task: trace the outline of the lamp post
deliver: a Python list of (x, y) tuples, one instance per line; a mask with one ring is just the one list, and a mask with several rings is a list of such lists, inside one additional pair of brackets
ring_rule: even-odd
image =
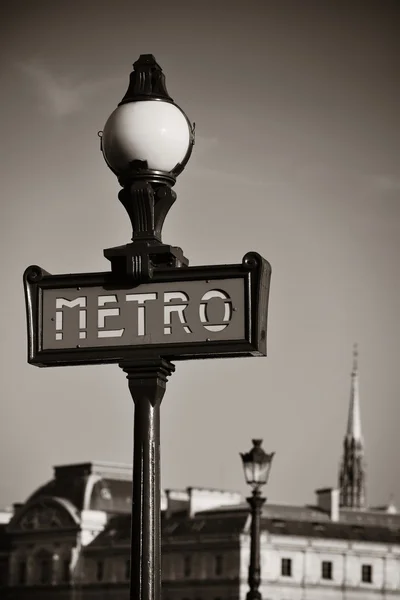
[(246, 453), (240, 453), (242, 459), (246, 483), (250, 485), (252, 489), (252, 496), (248, 497), (247, 500), (251, 508), (251, 537), (250, 560), (248, 576), (249, 591), (247, 594), (247, 600), (261, 600), (262, 596), (259, 590), (261, 579), (260, 552), (260, 533), (261, 509), (267, 498), (261, 496), (261, 487), (267, 483), (275, 452), (268, 454), (261, 448), (262, 440), (258, 439), (254, 439), (252, 449)]
[(27, 317), (28, 363), (40, 367), (105, 364), (118, 364), (125, 373), (134, 403), (134, 428), (130, 600), (161, 600), (160, 475), (160, 408), (168, 377), (176, 370), (171, 361), (226, 357), (266, 356), (268, 302), (271, 268), (268, 262), (256, 252), (247, 252), (240, 264), (189, 266), (181, 248), (162, 243), (161, 234), (164, 221), (177, 196), (172, 188), (190, 157), (194, 143), (194, 127), (168, 94), (163, 73), (152, 55), (142, 55), (134, 64), (127, 92), (99, 134), (104, 159), (122, 186), (118, 196), (132, 223), (132, 241), (124, 245), (103, 250), (112, 270), (98, 273), (51, 274), (37, 265), (28, 266), (23, 275)]
[[(185, 114), (173, 101), (167, 91), (164, 74), (152, 55), (141, 55), (133, 66), (128, 89), (121, 102), (108, 119), (101, 134), (101, 150), (109, 167), (117, 176), (122, 189), (118, 196), (129, 216), (132, 226), (132, 243), (103, 251), (105, 257), (110, 260), (112, 273), (115, 277), (128, 277), (135, 286), (148, 279), (156, 267), (188, 267), (188, 262), (180, 248), (162, 244), (161, 233), (164, 220), (176, 197), (171, 188), (189, 160), (194, 142), (194, 129)], [(160, 405), (165, 392), (167, 379), (176, 368), (170, 361), (150, 353), (144, 353), (140, 359), (121, 361), (120, 366), (126, 373), (135, 408), (134, 421), (133, 480), (131, 535), (131, 571), (130, 600), (160, 600), (161, 588), (160, 476)], [(144, 326), (144, 303), (153, 294), (143, 294), (142, 307), (138, 307), (139, 328)]]
[(163, 244), (161, 238), (162, 227), (167, 213), (176, 199), (176, 194), (172, 190), (178, 176), (183, 170), (191, 155), (194, 143), (194, 128), (183, 111), (176, 105), (168, 93), (163, 72), (153, 55), (143, 55), (134, 63), (127, 92), (118, 106), (109, 117), (100, 135), (102, 152), (108, 166), (117, 177), (122, 188), (118, 197), (128, 213), (132, 226), (132, 243), (103, 251), (105, 257), (110, 260), (112, 271), (115, 275), (128, 275), (138, 283), (147, 279), (155, 267), (166, 266), (171, 267), (188, 266), (188, 262), (180, 248)]

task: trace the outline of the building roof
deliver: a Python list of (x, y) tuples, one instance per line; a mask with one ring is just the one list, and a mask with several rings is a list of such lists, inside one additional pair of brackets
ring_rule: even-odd
[[(217, 515), (211, 515), (204, 517), (201, 515), (190, 518), (186, 511), (185, 515), (175, 515), (171, 518), (166, 518), (163, 516), (161, 525), (163, 538), (170, 537), (189, 537), (200, 534), (203, 535), (239, 535), (244, 529), (248, 516), (248, 511), (233, 511), (229, 514)], [(130, 515), (119, 515), (110, 519), (106, 527), (91, 543), (86, 549), (90, 551), (119, 545), (126, 546), (130, 545), (131, 523)]]
[(360, 541), (380, 543), (400, 544), (400, 528), (392, 529), (387, 527), (366, 525), (353, 525), (348, 523), (327, 521), (328, 522), (312, 522), (296, 520), (262, 519), (261, 528), (272, 534), (279, 535), (301, 536), (311, 538)]
[[(360, 509), (340, 508), (339, 515), (339, 522), (344, 524), (395, 528), (400, 528), (400, 514), (391, 510), (384, 510), (385, 507), (381, 509)], [(318, 506), (310, 505), (298, 506), (300, 505), (280, 504), (266, 503), (262, 509), (262, 514), (265, 519), (274, 519), (295, 520), (313, 522), (331, 522), (330, 516), (327, 511)], [(199, 512), (196, 515), (219, 513), (226, 511), (227, 509), (231, 511), (240, 511), (249, 510), (248, 504), (244, 503), (236, 506), (228, 507), (223, 506), (210, 510)]]
[[(362, 522), (331, 521), (326, 513), (315, 507), (300, 507), (280, 505), (267, 505), (263, 510), (260, 529), (273, 535), (294, 536), (313, 538), (370, 542), (381, 543), (400, 544), (400, 522), (391, 526)], [(164, 541), (172, 542), (190, 538), (197, 540), (203, 536), (207, 538), (211, 536), (226, 538), (232, 536), (237, 536), (246, 532), (248, 527), (249, 511), (245, 505), (198, 512), (194, 517), (190, 517), (187, 511), (167, 518), (164, 513), (162, 521), (162, 536)], [(98, 550), (114, 546), (129, 546), (131, 521), (129, 515), (119, 515), (111, 518), (103, 532), (88, 546), (88, 550)]]
[(393, 528), (400, 528), (400, 513), (388, 511), (369, 509), (360, 509), (340, 508), (340, 521), (348, 524), (359, 525), (357, 524)]
[(208, 536), (221, 536), (240, 535), (244, 530), (248, 517), (248, 511), (227, 510), (229, 511), (208, 515), (204, 511), (191, 518), (174, 516), (168, 519), (164, 519), (162, 523), (162, 536), (167, 537), (177, 537), (181, 536), (186, 537), (201, 535)]
[[(329, 515), (318, 507), (310, 506), (304, 506), (285, 504), (280, 504), (266, 503), (262, 509), (262, 515), (267, 518), (273, 519), (276, 518), (280, 518), (296, 520), (307, 520), (311, 521), (318, 520), (325, 521), (329, 519)], [(236, 512), (244, 512), (248, 514), (249, 510), (249, 506), (246, 502), (239, 505), (228, 507), (221, 506), (214, 509), (198, 512), (196, 516), (205, 515), (209, 515), (222, 513), (226, 511)]]
[(68, 500), (79, 510), (100, 510), (109, 513), (130, 513), (131, 507), (132, 468), (124, 465), (109, 463), (91, 462), (54, 467), (54, 478), (40, 487), (28, 498), (27, 503), (44, 496), (54, 496)]
[(110, 518), (107, 525), (103, 531), (89, 544), (85, 550), (96, 550), (101, 548), (119, 545), (130, 545), (131, 525), (131, 517), (129, 513), (124, 515), (118, 515)]

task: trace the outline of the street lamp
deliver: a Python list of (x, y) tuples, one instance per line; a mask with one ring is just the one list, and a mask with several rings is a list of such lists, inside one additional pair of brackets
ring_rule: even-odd
[[(189, 160), (194, 142), (194, 128), (182, 110), (174, 103), (167, 90), (164, 75), (153, 55), (141, 55), (133, 66), (128, 89), (121, 102), (108, 119), (100, 136), (102, 153), (107, 164), (117, 177), (122, 188), (118, 197), (128, 213), (132, 226), (132, 243), (104, 250), (105, 257), (110, 260), (112, 275), (116, 278), (127, 277), (134, 286), (149, 280), (157, 267), (188, 267), (188, 261), (180, 248), (162, 244), (161, 234), (164, 220), (176, 197), (171, 188)], [(144, 353), (142, 358), (120, 362), (121, 366), (127, 375), (130, 391), (135, 405), (131, 539), (131, 571), (130, 600), (160, 600), (161, 591), (160, 468), (160, 405), (165, 392), (167, 379), (176, 369), (171, 362), (162, 357)], [(139, 328), (144, 315), (144, 305), (139, 315)]]
[(247, 600), (261, 600), (261, 594), (258, 589), (261, 581), (260, 550), (260, 532), (261, 510), (267, 498), (261, 497), (261, 487), (267, 483), (275, 452), (268, 454), (261, 448), (262, 440), (258, 439), (254, 439), (252, 449), (246, 453), (240, 453), (242, 459), (246, 483), (252, 487), (252, 496), (247, 498), (247, 500), (251, 508), (251, 541), (250, 560), (248, 576), (249, 590), (247, 596)]
[(194, 127), (180, 107), (176, 105), (167, 90), (164, 75), (153, 55), (143, 55), (134, 63), (127, 92), (118, 106), (109, 117), (100, 136), (102, 153), (107, 164), (117, 177), (122, 189), (118, 195), (130, 218), (132, 226), (132, 244), (104, 250), (104, 255), (110, 260), (113, 274), (128, 275), (138, 283), (150, 277), (154, 268), (162, 266), (174, 267), (187, 266), (188, 262), (180, 248), (170, 246), (162, 243), (161, 232), (166, 215), (176, 199), (176, 194), (171, 189), (190, 158), (194, 143)]

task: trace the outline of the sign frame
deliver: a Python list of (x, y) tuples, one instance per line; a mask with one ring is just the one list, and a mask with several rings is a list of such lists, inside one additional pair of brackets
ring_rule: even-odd
[(96, 364), (115, 364), (142, 359), (162, 357), (171, 361), (207, 358), (225, 358), (259, 356), (266, 356), (268, 304), (271, 270), (270, 264), (256, 252), (249, 252), (243, 258), (241, 264), (163, 268), (154, 268), (151, 279), (145, 283), (186, 282), (200, 280), (215, 280), (239, 278), (244, 281), (245, 301), (244, 307), (245, 335), (243, 339), (233, 340), (213, 340), (197, 342), (131, 345), (42, 349), (43, 290), (48, 289), (81, 288), (82, 294), (87, 287), (101, 286), (108, 290), (131, 289), (138, 286), (128, 277), (122, 278), (110, 272), (51, 275), (40, 267), (33, 265), (27, 268), (23, 277), (26, 305), (28, 336), (28, 363), (40, 367), (83, 365)]

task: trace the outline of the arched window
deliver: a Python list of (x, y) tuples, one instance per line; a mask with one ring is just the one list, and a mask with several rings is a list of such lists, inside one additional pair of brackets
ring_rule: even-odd
[(17, 584), (20, 585), (25, 585), (27, 582), (27, 563), (25, 559), (21, 559), (18, 563), (17, 568)]
[(100, 582), (101, 581), (103, 581), (104, 577), (104, 562), (101, 560), (100, 560), (96, 562), (96, 580)]
[(61, 563), (61, 581), (67, 584), (70, 580), (70, 560), (71, 559), (63, 557)]
[(8, 583), (8, 559), (4, 557), (0, 557), (0, 586), (6, 586)]
[(214, 574), (217, 576), (221, 576), (223, 573), (223, 555), (219, 555), (221, 554), (215, 556), (214, 570)]
[(191, 556), (187, 555), (185, 556), (184, 557), (184, 566), (183, 564), (184, 577), (190, 577), (192, 574), (192, 563)]
[(49, 585), (52, 583), (53, 575), (53, 555), (48, 551), (41, 549), (36, 553), (35, 558), (37, 578), (39, 584), (44, 585)]
[(46, 585), (51, 584), (52, 580), (52, 559), (47, 557), (48, 558), (43, 558), (40, 562), (40, 583)]

